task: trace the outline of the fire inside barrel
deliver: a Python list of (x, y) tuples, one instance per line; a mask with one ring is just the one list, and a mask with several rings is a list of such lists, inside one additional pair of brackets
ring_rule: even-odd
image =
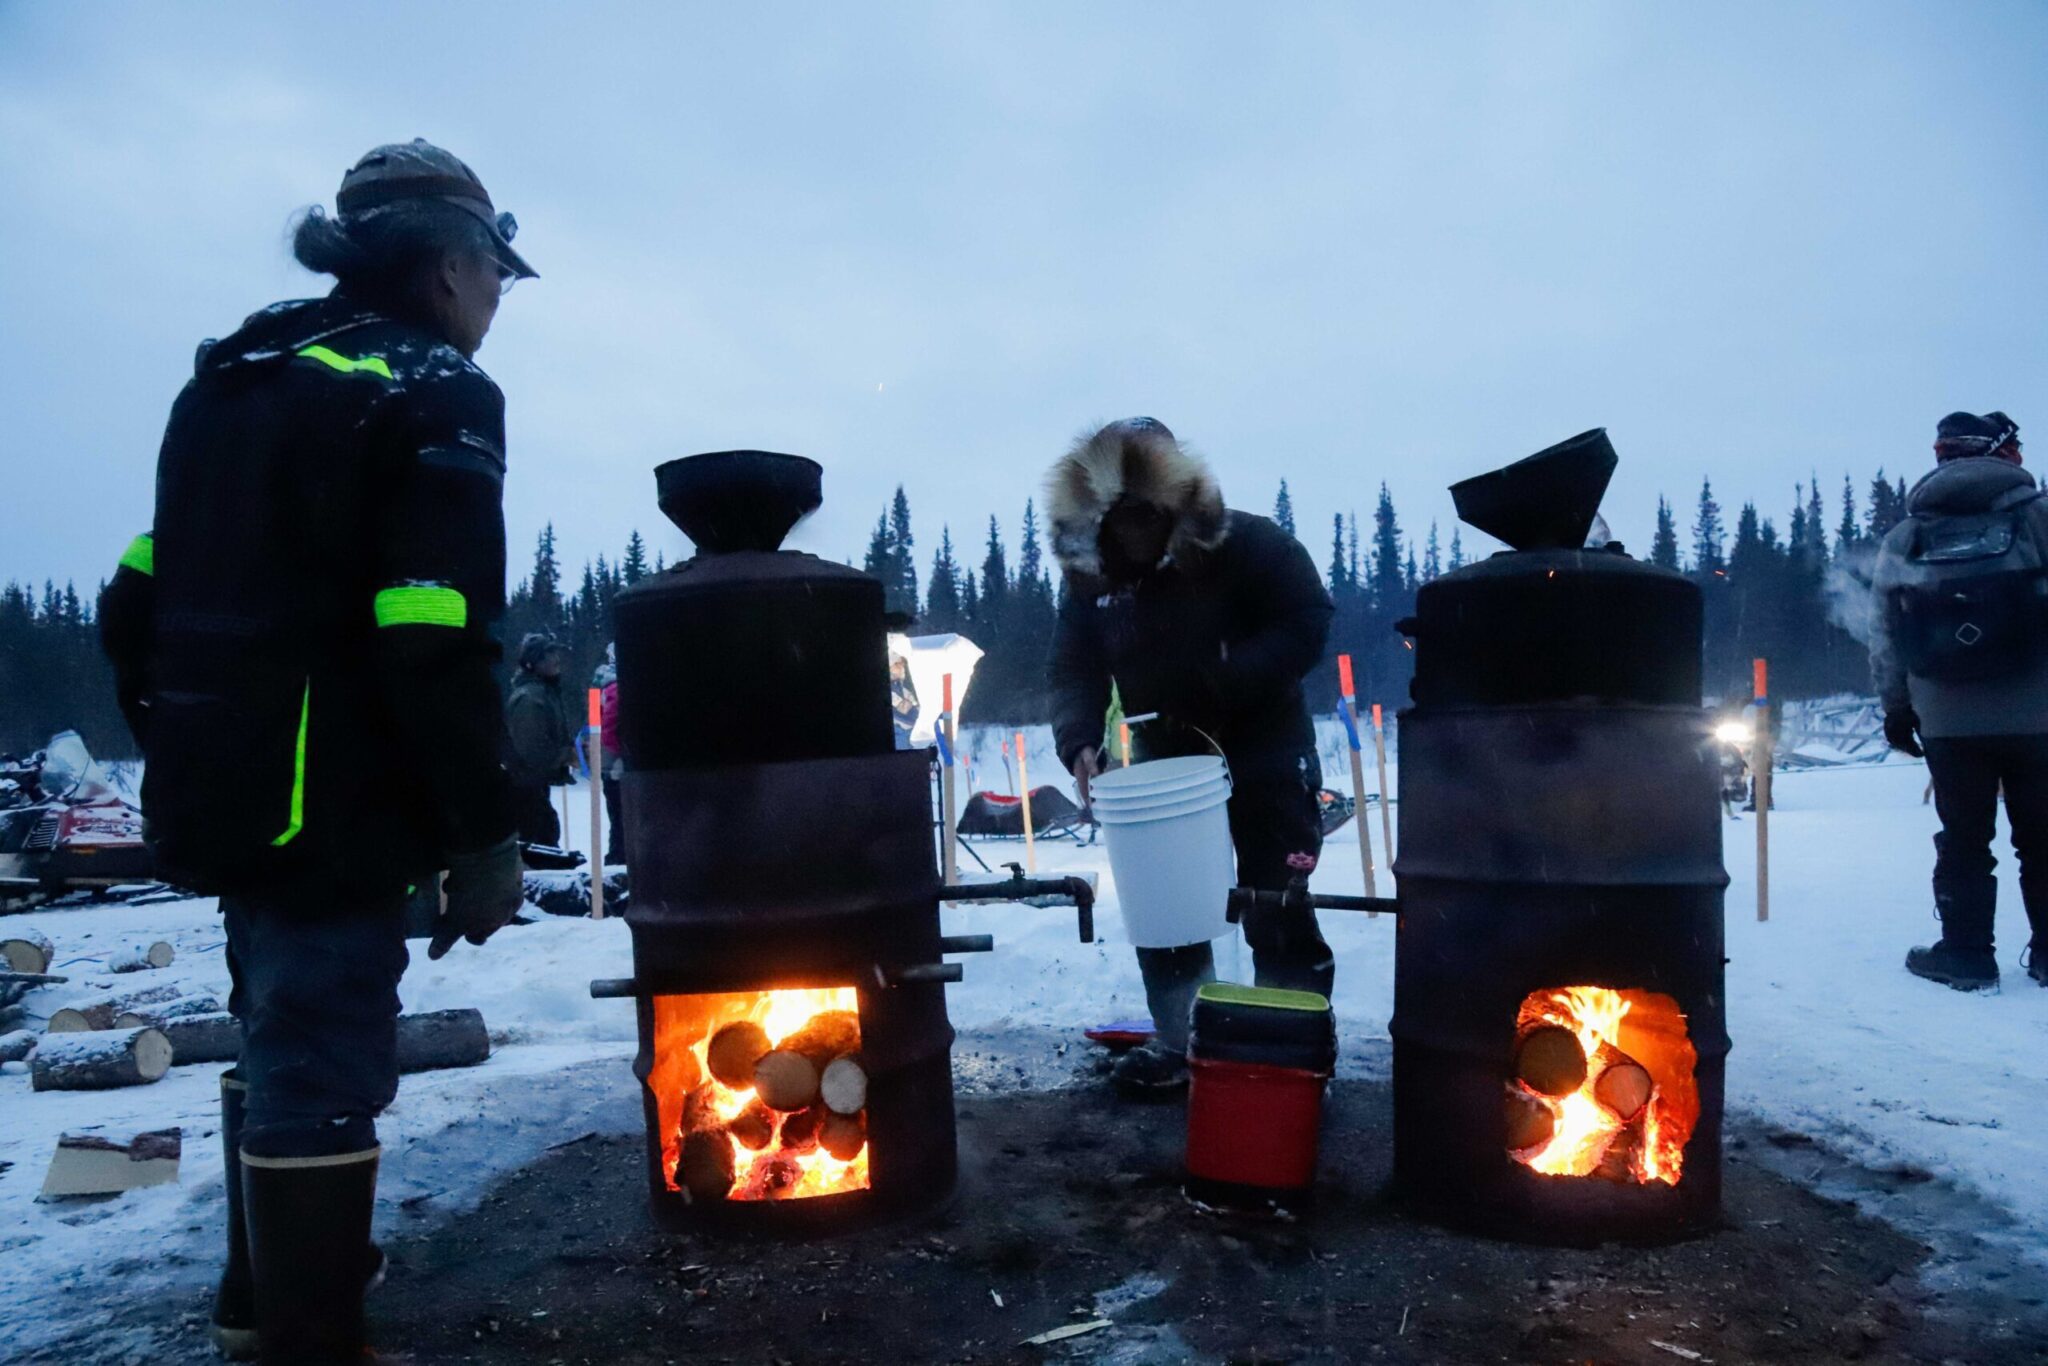
[(1698, 1055), (1687, 1035), (1685, 1018), (1673, 998), (1654, 992), (1575, 986), (1536, 991), (1525, 998), (1518, 1012), (1514, 1074), (1506, 1083), (1505, 1105), (1509, 1154), (1535, 1171), (1554, 1176), (1599, 1177), (1626, 1184), (1679, 1183), (1685, 1149), (1702, 1110), (1694, 1074)]
[(663, 1143), (662, 1169), (668, 1188), (693, 1201), (788, 1200), (870, 1188), (858, 991), (852, 987), (655, 996), (654, 1001), (654, 1053), (647, 1081), (657, 1100)]

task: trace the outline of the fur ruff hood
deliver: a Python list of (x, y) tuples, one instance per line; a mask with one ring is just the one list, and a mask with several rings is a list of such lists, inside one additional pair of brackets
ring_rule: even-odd
[(1206, 463), (1154, 418), (1131, 418), (1112, 423), (1081, 437), (1053, 467), (1046, 488), (1053, 554), (1067, 574), (1092, 578), (1103, 575), (1097, 538), (1105, 515), (1120, 498), (1128, 496), (1166, 511), (1174, 519), (1166, 553), (1176, 561), (1189, 564), (1221, 544), (1229, 529), (1222, 495)]

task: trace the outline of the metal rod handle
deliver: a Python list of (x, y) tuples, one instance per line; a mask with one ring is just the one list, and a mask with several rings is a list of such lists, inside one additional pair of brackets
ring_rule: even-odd
[(939, 941), (941, 953), (983, 953), (992, 952), (995, 946), (993, 934), (943, 935)]
[(594, 999), (610, 999), (631, 998), (638, 995), (637, 982), (635, 978), (618, 978), (614, 979), (594, 979), (589, 986), (590, 996)]
[(888, 970), (886, 975), (892, 986), (935, 983), (956, 983), (963, 980), (964, 970), (959, 963), (931, 963), (909, 965)]

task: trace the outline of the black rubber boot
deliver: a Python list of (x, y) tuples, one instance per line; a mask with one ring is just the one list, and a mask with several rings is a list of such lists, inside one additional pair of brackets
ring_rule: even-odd
[(2029, 977), (2042, 987), (2048, 987), (2048, 951), (2048, 936), (2037, 935), (2030, 943), (2028, 948), (2023, 955), (2022, 963)]
[(268, 1366), (328, 1366), (332, 1363), (362, 1363), (367, 1356), (364, 1335), (365, 1249), (369, 1247), (379, 1149), (315, 1157), (271, 1157), (242, 1153), (244, 1194), (261, 1362)]
[(1178, 1054), (1155, 1040), (1129, 1050), (1117, 1060), (1112, 1069), (1112, 1080), (1120, 1092), (1133, 1099), (1163, 1098), (1186, 1088), (1190, 1079), (1184, 1049)]
[(227, 1259), (215, 1297), (210, 1330), (216, 1349), (228, 1360), (253, 1360), (258, 1348), (251, 1269), (244, 1212), (240, 1151), (246, 1088), (235, 1069), (228, 1069), (220, 1079), (223, 1150), (227, 1213)]
[(1990, 948), (1963, 948), (1944, 939), (1932, 945), (1910, 949), (1906, 957), (1907, 970), (1917, 976), (1963, 991), (1987, 990), (1999, 986), (2000, 977), (1994, 953)]

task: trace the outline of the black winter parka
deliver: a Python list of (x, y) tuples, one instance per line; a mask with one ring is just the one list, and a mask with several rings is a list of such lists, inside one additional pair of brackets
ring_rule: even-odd
[(488, 847), (513, 832), (499, 696), (493, 675), (506, 569), (501, 499), (505, 466), (502, 393), (482, 371), (429, 330), (380, 314), (341, 294), (278, 305), (252, 316), (236, 334), (201, 349), (195, 374), (175, 401), (160, 450), (153, 531), (132, 544), (101, 603), (102, 635), (129, 719), (146, 756), (142, 803), (163, 877), (201, 891), (244, 892), (297, 882), (368, 893), (393, 892), (442, 863), (442, 854)]

